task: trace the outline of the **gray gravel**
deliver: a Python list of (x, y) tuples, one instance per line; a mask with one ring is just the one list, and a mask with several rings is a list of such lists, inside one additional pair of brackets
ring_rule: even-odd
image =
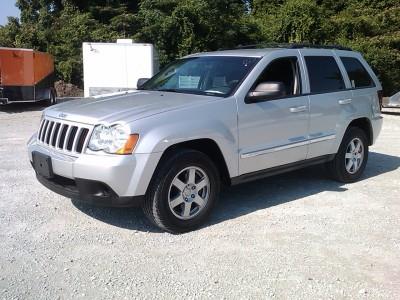
[(400, 110), (392, 110), (385, 116), (384, 129), (376, 145), (371, 148), (370, 158), (363, 180), (354, 184), (342, 185), (327, 179), (322, 167), (315, 167), (231, 188), (223, 192), (218, 206), (210, 221), (201, 230), (181, 235), (162, 233), (148, 223), (140, 209), (113, 209), (84, 206), (50, 192), (37, 182), (28, 161), (25, 144), (30, 135), (36, 130), (43, 107), (36, 104), (0, 107), (0, 299), (63, 299), (188, 298), (258, 298), (283, 299), (287, 298), (310, 299), (320, 298), (389, 299), (400, 299)]

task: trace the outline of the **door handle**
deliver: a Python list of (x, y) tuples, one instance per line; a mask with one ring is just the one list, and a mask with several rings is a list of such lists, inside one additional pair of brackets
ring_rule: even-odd
[(344, 100), (340, 100), (337, 102), (341, 105), (350, 104), (352, 101), (352, 99), (342, 99)]
[(300, 106), (296, 107), (291, 107), (290, 110), (291, 113), (295, 113), (302, 112), (307, 110), (307, 106)]

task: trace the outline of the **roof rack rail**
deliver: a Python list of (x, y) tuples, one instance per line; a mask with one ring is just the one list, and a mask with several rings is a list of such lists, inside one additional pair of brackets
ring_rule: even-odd
[(352, 49), (351, 48), (338, 45), (324, 45), (305, 43), (260, 43), (256, 44), (244, 45), (239, 45), (234, 49), (247, 49), (268, 48), (273, 48), (294, 49), (311, 48), (324, 49), (330, 49), (341, 50), (352, 51)]

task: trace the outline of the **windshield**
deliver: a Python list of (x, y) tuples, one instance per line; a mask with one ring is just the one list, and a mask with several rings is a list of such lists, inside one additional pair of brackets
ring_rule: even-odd
[(241, 82), (260, 58), (247, 57), (211, 56), (203, 56), (199, 57), (185, 58), (176, 61), (168, 65), (138, 89), (145, 90), (168, 91), (182, 93), (190, 93), (204, 95), (227, 96), (231, 94)]

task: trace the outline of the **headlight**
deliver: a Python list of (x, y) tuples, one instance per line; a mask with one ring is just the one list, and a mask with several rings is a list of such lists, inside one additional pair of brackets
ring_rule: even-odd
[(107, 153), (114, 154), (131, 154), (135, 147), (139, 137), (137, 134), (130, 134), (130, 130), (126, 127), (121, 125), (115, 125), (109, 126), (101, 125), (97, 125), (94, 129), (91, 136), (89, 144), (89, 149), (95, 151), (99, 151), (101, 150)]

